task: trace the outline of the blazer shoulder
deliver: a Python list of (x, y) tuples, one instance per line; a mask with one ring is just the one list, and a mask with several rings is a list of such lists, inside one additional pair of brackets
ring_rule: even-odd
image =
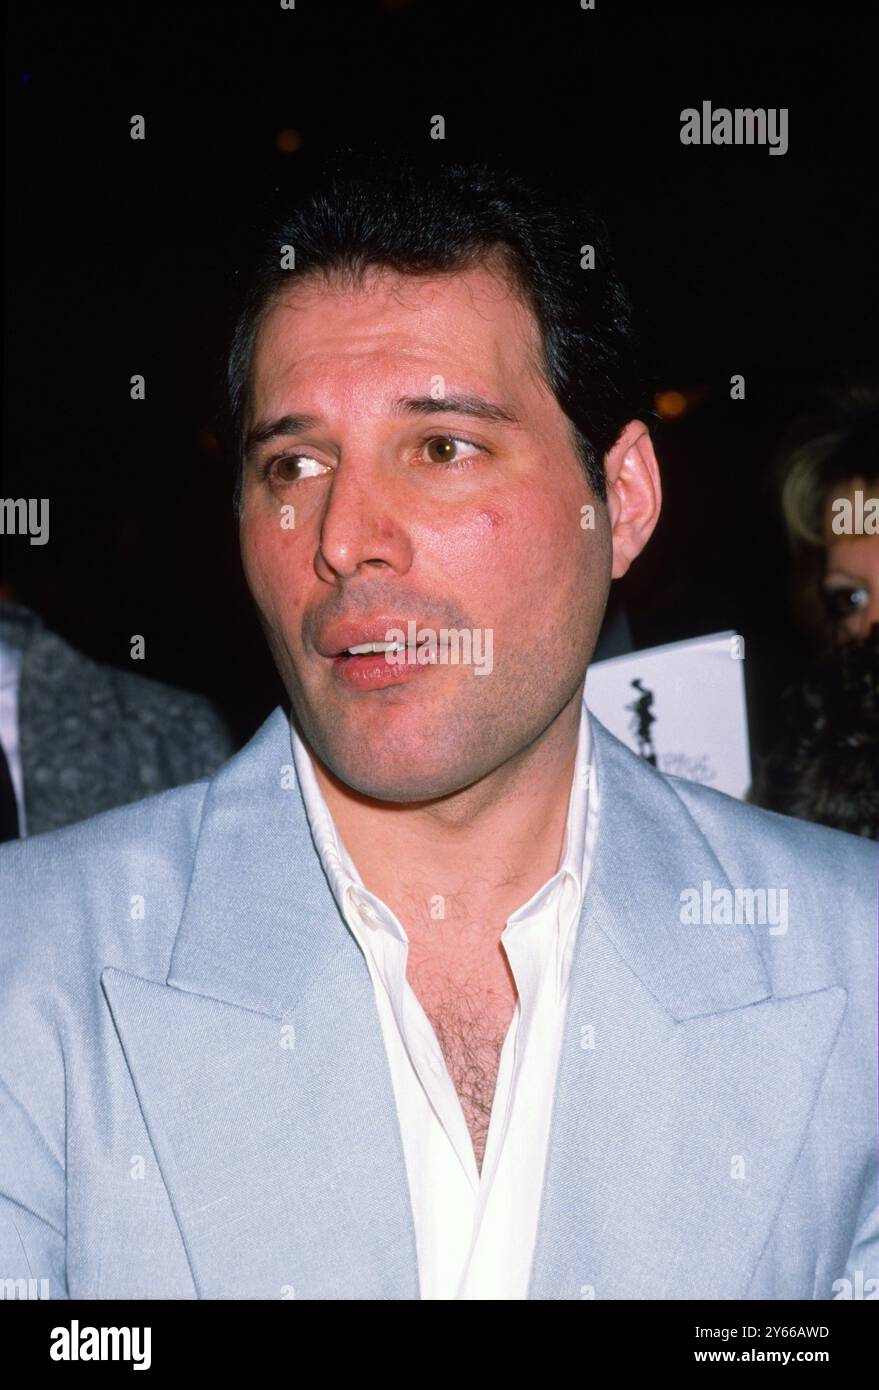
[(764, 851), (802, 861), (804, 857), (813, 862), (817, 871), (831, 863), (835, 865), (837, 873), (842, 864), (850, 865), (853, 871), (874, 869), (874, 881), (879, 879), (879, 846), (877, 842), (826, 826), (777, 813), (738, 799), (720, 791), (670, 774), (662, 774), (699, 825), (710, 832), (762, 847)]
[(733, 887), (748, 892), (774, 892), (777, 907), (784, 906), (784, 926), (776, 926), (773, 933), (760, 931), (761, 948), (773, 962), (774, 981), (793, 990), (823, 977), (837, 980), (874, 1012), (879, 896), (879, 844), (832, 828), (771, 812), (686, 780), (669, 776), (668, 781), (698, 827)]
[(209, 780), (204, 779), (171, 789), (56, 830), (0, 845), (0, 879), (5, 903), (4, 924), (0, 934), (0, 976), (41, 971), (42, 964), (51, 964), (57, 978), (75, 970), (75, 964), (99, 960), (151, 975), (169, 958), (188, 888)]
[[(774, 866), (797, 870), (799, 878), (838, 882), (842, 870), (875, 895), (879, 880), (879, 843), (834, 829), (767, 810), (700, 783), (654, 768), (591, 716), (595, 735), (612, 782), (620, 792), (624, 785), (635, 788), (639, 804), (660, 804), (664, 788), (671, 791), (721, 862), (739, 863), (742, 868), (756, 874)], [(599, 769), (599, 794), (601, 781), (601, 765)]]

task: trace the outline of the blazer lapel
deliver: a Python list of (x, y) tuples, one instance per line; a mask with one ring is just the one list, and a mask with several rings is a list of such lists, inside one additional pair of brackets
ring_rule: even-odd
[(754, 934), (767, 927), (680, 924), (681, 893), (687, 887), (730, 886), (725, 873), (675, 791), (592, 718), (601, 809), (595, 853), (576, 942), (539, 1227), (528, 1297), (538, 1299), (718, 1299), (744, 1296), (782, 1201), (845, 1006), (845, 991), (839, 987), (775, 999)]
[(416, 1249), (404, 1155), (379, 1018), (367, 965), (337, 908), (314, 847), (293, 766), (288, 715), (277, 708), (248, 746), (220, 770), (208, 789), (188, 896), (166, 983), (152, 982), (109, 968), (101, 976), (200, 1295), (207, 1298), (418, 1299)]

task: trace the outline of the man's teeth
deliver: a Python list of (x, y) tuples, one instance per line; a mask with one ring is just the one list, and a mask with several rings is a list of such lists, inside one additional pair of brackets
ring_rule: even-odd
[(367, 654), (394, 651), (402, 651), (406, 649), (406, 644), (398, 642), (370, 642), (360, 644), (350, 647), (346, 652), (351, 655)]

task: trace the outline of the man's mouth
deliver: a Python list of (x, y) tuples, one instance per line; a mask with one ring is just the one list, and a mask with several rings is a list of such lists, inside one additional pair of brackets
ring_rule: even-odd
[(342, 620), (322, 626), (314, 636), (314, 646), (320, 655), (329, 659), (357, 657), (393, 652), (396, 647), (415, 643), (420, 627), (419, 621), (392, 613), (379, 613), (371, 617)]
[(407, 659), (406, 653), (419, 651), (421, 646), (431, 646), (426, 642), (421, 642), (420, 646), (417, 642), (357, 642), (357, 646), (348, 646), (344, 652), (339, 652), (339, 657), (364, 656), (394, 656), (397, 663)]
[(343, 658), (382, 653), (391, 653), (398, 656), (404, 656), (408, 648), (408, 644), (397, 642), (383, 642), (377, 641), (357, 644), (350, 647), (339, 654)]
[(354, 644), (333, 658), (331, 667), (333, 674), (349, 688), (364, 691), (390, 687), (405, 683), (431, 669), (432, 663), (417, 660), (417, 647), (401, 642), (374, 641)]

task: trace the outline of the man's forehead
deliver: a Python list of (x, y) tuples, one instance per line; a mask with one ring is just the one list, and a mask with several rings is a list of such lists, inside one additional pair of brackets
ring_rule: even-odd
[(485, 365), (508, 372), (539, 369), (540, 345), (536, 320), (500, 267), (480, 265), (441, 275), (412, 275), (372, 266), (354, 283), (334, 277), (311, 276), (276, 295), (265, 312), (255, 346), (254, 360), (255, 376), (311, 358), (329, 359), (382, 351), (413, 356), (468, 360), (477, 344)]

